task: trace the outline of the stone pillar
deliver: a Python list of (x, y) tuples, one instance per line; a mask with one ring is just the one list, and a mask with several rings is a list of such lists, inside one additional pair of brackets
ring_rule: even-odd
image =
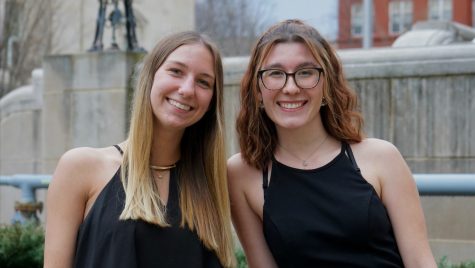
[(143, 54), (122, 52), (110, 52), (106, 53), (90, 53), (71, 55), (57, 55), (46, 57), (43, 64), (44, 72), (44, 100), (42, 132), (43, 141), (42, 145), (43, 173), (52, 173), (60, 156), (66, 151), (72, 148), (82, 146), (103, 147), (118, 143), (125, 139), (128, 119), (128, 97), (132, 90), (132, 76), (136, 63), (142, 58)]

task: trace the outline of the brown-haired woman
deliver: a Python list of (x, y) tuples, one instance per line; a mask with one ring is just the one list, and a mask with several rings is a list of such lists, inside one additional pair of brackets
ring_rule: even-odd
[(271, 27), (258, 40), (252, 51), (249, 64), (241, 85), (241, 108), (237, 121), (237, 127), (241, 152), (228, 159), (228, 174), (233, 222), (251, 267), (436, 267), (428, 242), (425, 224), (417, 190), (409, 168), (396, 148), (387, 141), (364, 138), (362, 132), (362, 118), (357, 109), (357, 98), (345, 81), (341, 64), (334, 51), (315, 29), (298, 20), (287, 20)]
[(45, 267), (231, 267), (235, 264), (232, 240), (226, 173), (223, 132), (223, 78), (221, 58), (215, 46), (205, 37), (193, 32), (185, 32), (172, 35), (159, 42), (150, 54), (146, 56), (135, 93), (128, 140), (118, 145), (104, 148), (78, 148), (65, 153), (60, 160), (48, 191), (47, 204), (48, 208), (45, 251)]

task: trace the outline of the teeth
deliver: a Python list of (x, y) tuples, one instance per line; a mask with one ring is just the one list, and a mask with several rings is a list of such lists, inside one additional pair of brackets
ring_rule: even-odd
[(171, 99), (169, 99), (169, 103), (176, 107), (177, 108), (183, 110), (188, 111), (192, 108), (190, 106), (183, 104)]
[(300, 107), (303, 106), (303, 103), (301, 102), (297, 103), (280, 103), (280, 106), (284, 108), (291, 109), (295, 109)]

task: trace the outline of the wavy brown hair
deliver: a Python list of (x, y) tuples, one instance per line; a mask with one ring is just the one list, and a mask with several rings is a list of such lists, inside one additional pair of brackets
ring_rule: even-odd
[(357, 95), (349, 86), (344, 76), (341, 63), (337, 56), (335, 51), (316, 29), (298, 20), (287, 20), (273, 25), (258, 38), (250, 56), (248, 67), (244, 74), (241, 84), (241, 90), (240, 94), (241, 106), (238, 116), (236, 125), (242, 157), (249, 165), (262, 170), (271, 159), (277, 144), (277, 135), (275, 124), (267, 115), (264, 110), (259, 108), (259, 89), (258, 72), (273, 47), (278, 43), (293, 42), (298, 42), (306, 45), (323, 70), (325, 82), (323, 88), (323, 96), (328, 105), (321, 107), (320, 112), (324, 128), (330, 135), (338, 140), (350, 143), (360, 142), (363, 137), (363, 119), (358, 109)]
[(186, 128), (180, 144), (181, 155), (180, 164), (178, 169), (179, 201), (182, 214), (181, 227), (186, 226), (197, 233), (204, 245), (215, 252), (224, 267), (234, 267), (235, 263), (226, 175), (223, 111), (223, 71), (220, 53), (214, 44), (206, 36), (190, 31), (171, 35), (162, 39), (146, 57), (139, 75), (135, 92), (129, 130), (128, 143), (125, 149), (121, 172), (121, 177), (126, 194), (125, 206), (120, 216), (121, 220), (134, 219), (140, 219), (165, 228), (170, 225), (166, 222), (165, 209), (160, 203), (158, 191), (149, 167), (154, 132), (153, 121), (154, 116), (151, 105), (150, 94), (155, 73), (166, 60), (168, 56), (180, 46), (194, 44), (201, 44), (209, 50), (213, 57), (214, 75), (215, 73), (214, 93), (208, 110), (200, 120), (193, 125)]

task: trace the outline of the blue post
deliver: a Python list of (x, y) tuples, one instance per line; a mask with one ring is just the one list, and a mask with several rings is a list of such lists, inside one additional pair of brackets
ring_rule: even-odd
[(19, 223), (23, 224), (29, 221), (34, 221), (38, 222), (37, 211), (42, 211), (43, 206), (42, 202), (36, 202), (36, 195), (35, 190), (41, 188), (48, 188), (49, 184), (51, 180), (51, 175), (40, 175), (20, 174), (9, 176), (0, 176), (0, 185), (7, 185), (15, 187), (21, 189), (21, 200), (15, 203), (15, 213), (12, 219), (12, 223)]

